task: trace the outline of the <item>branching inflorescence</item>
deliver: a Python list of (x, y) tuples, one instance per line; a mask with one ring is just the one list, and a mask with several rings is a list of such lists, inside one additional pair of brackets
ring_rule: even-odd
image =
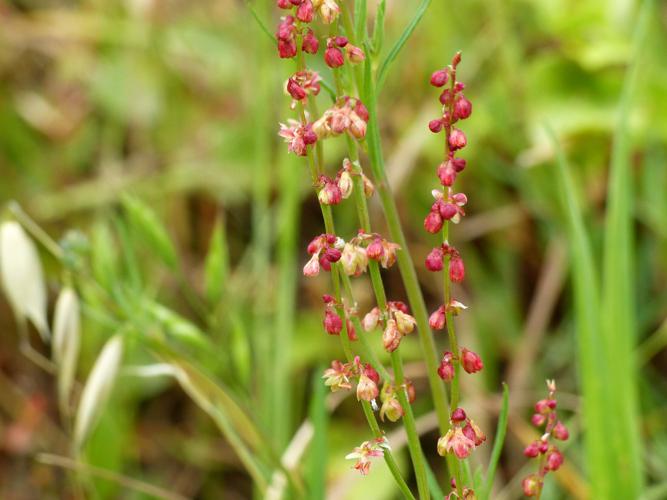
[[(403, 420), (419, 495), (423, 500), (431, 496), (427, 481), (427, 465), (419, 440), (411, 405), (415, 398), (415, 388), (404, 376), (400, 348), (402, 338), (419, 328), (423, 351), (428, 361), (430, 382), (442, 435), (435, 447), (440, 455), (446, 456), (453, 489), (446, 498), (475, 499), (473, 484), (465, 484), (462, 463), (487, 437), (460, 406), (459, 386), (460, 368), (471, 374), (483, 370), (483, 362), (475, 352), (459, 346), (452, 319), (467, 307), (452, 297), (450, 284), (463, 282), (465, 271), (462, 255), (449, 241), (449, 222), (458, 223), (465, 214), (466, 194), (454, 191), (455, 181), (467, 163), (457, 155), (467, 144), (465, 133), (454, 125), (471, 116), (472, 105), (463, 93), (465, 85), (457, 80), (456, 71), (462, 56), (458, 52), (449, 66), (433, 73), (430, 84), (441, 89), (442, 115), (429, 123), (430, 131), (445, 135), (443, 159), (436, 171), (441, 187), (433, 190), (434, 201), (423, 226), (429, 233), (441, 235), (441, 242), (426, 257), (427, 270), (443, 273), (443, 301), (426, 322), (423, 304), (416, 320), (405, 303), (387, 298), (380, 268), (390, 269), (407, 249), (372, 230), (367, 201), (375, 192), (373, 181), (363, 172), (359, 153), (368, 150), (375, 182), (384, 190), (380, 196), (386, 214), (386, 180), (378, 153), (376, 117), (371, 115), (359, 96), (370, 97), (370, 110), (375, 111), (372, 70), (365, 52), (370, 46), (367, 40), (356, 41), (358, 34), (347, 2), (331, 0), (277, 0), (278, 7), (288, 12), (281, 19), (276, 35), (279, 57), (296, 61), (295, 71), (287, 80), (284, 87), (296, 116), (281, 124), (279, 134), (287, 142), (289, 152), (307, 158), (311, 179), (323, 216), (325, 232), (313, 238), (306, 249), (310, 257), (303, 269), (304, 276), (313, 277), (324, 271), (331, 274), (332, 293), (324, 295), (324, 331), (339, 338), (347, 360), (333, 360), (322, 377), (331, 391), (355, 390), (373, 435), (346, 457), (356, 461), (354, 468), (367, 475), (373, 457), (383, 457), (404, 496), (414, 498), (396, 464), (375, 412), (383, 422)], [(347, 239), (336, 233), (332, 208), (350, 197), (355, 201), (359, 230)], [(333, 76), (333, 85), (325, 85), (333, 94), (331, 103), (323, 113), (318, 112), (316, 99), (325, 83), (319, 74), (306, 66), (306, 55), (321, 57)], [(361, 316), (353, 294), (351, 279), (369, 275), (376, 302), (376, 306)], [(344, 137), (348, 156), (333, 173), (325, 169), (324, 141)], [(431, 340), (424, 342), (424, 334), (431, 335), (431, 330), (447, 330), (449, 345), (438, 367)], [(371, 344), (371, 332), (382, 329), (381, 343), (391, 360), (391, 371), (380, 363)], [(401, 267), (402, 276), (409, 296), (417, 288), (415, 276)], [(326, 37), (320, 38), (311, 24), (316, 18), (329, 27)], [(387, 214), (391, 234), (403, 241), (401, 226)], [(449, 386), (449, 409), (439, 377)], [(365, 64), (362, 78), (359, 63)], [(366, 133), (375, 125), (369, 140)]]

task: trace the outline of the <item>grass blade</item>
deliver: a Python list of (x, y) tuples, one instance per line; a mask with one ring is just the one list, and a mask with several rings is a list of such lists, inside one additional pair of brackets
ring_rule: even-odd
[(413, 18), (406, 27), (403, 32), (379, 67), (377, 77), (376, 93), (378, 93), (382, 87), (387, 73), (388, 68), (390, 65), (396, 58), (422, 18), (430, 5), (431, 0), (422, 0)]
[(565, 156), (552, 130), (547, 128), (557, 154), (557, 172), (556, 179), (562, 206), (565, 214), (572, 255), (572, 265), (571, 274), (574, 297), (574, 304), (579, 376), (582, 395), (582, 416), (585, 429), (585, 458), (595, 498), (612, 498), (612, 483), (608, 442), (608, 390), (607, 379), (608, 371), (605, 360), (600, 351), (600, 329), (598, 275), (594, 263), (590, 240), (585, 228), (583, 215)]
[(313, 438), (310, 449), (308, 460), (306, 480), (308, 487), (309, 498), (313, 500), (322, 500), (325, 498), (327, 450), (329, 416), (326, 404), (326, 387), (321, 381), (321, 374), (324, 370), (325, 366), (321, 365), (315, 370), (312, 383), (313, 387), (313, 397), (311, 401), (309, 413), (314, 429)]
[(381, 52), (384, 40), (384, 28), (386, 8), (386, 0), (381, 0), (378, 6), (375, 20), (374, 25), (372, 41), (372, 46), (371, 53), (376, 56)]
[(367, 35), (367, 25), (366, 27), (367, 19), (367, 0), (356, 0), (354, 3), (354, 11), (355, 33), (356, 39), (358, 44), (363, 44), (366, 39)]
[(486, 480), (480, 496), (483, 499), (489, 499), (493, 485), (498, 464), (502, 450), (506, 434), (509, 408), (509, 392), (507, 384), (503, 382), (503, 391), (502, 404), (496, 431), (494, 443), (489, 464), (487, 471)]
[(208, 251), (205, 262), (204, 279), (204, 289), (206, 298), (209, 304), (215, 305), (222, 297), (229, 273), (229, 258), (226, 231), (220, 218), (218, 218), (215, 223), (211, 237)]
[(650, 1), (644, 1), (635, 29), (634, 52), (628, 69), (618, 110), (618, 121), (614, 135), (609, 179), (603, 262), (602, 320), (604, 348), (610, 368), (607, 382), (614, 392), (609, 402), (612, 406), (608, 408), (610, 431), (609, 437), (613, 451), (609, 454), (612, 462), (614, 494), (622, 498), (638, 498), (642, 483), (641, 440), (636, 437), (640, 435), (637, 384), (637, 366), (635, 352), (637, 332), (635, 313), (635, 275), (633, 263), (634, 236), (633, 231), (633, 208), (634, 188), (630, 168), (630, 136), (628, 128), (629, 114), (635, 94), (643, 43), (646, 37), (650, 7)]

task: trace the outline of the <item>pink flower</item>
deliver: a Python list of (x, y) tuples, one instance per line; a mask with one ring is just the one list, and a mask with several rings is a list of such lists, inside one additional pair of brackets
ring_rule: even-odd
[(281, 123), (279, 134), (285, 141), (288, 145), (288, 151), (296, 154), (299, 156), (307, 156), (307, 146), (315, 143), (318, 137), (313, 133), (311, 124), (303, 124), (289, 118), (288, 125)]
[(351, 63), (355, 64), (363, 62), (365, 59), (365, 55), (362, 49), (351, 44), (346, 44), (345, 49), (347, 56)]
[(376, 382), (372, 380), (369, 376), (364, 373), (362, 373), (359, 378), (356, 394), (358, 400), (370, 401), (378, 397), (379, 391), (378, 387)]
[(374, 330), (377, 326), (381, 315), (380, 311), (378, 307), (374, 307), (370, 312), (365, 315), (362, 322), (364, 330), (368, 332)]
[(356, 460), (354, 467), (355, 470), (359, 470), (362, 475), (368, 474), (371, 464), (371, 458), (380, 457), (384, 456), (384, 450), (389, 450), (390, 448), (386, 438), (382, 437), (371, 441), (365, 441), (360, 446), (355, 448), (353, 452), (349, 454), (344, 458), (348, 459), (352, 459)]
[(551, 471), (557, 471), (560, 467), (563, 464), (564, 460), (563, 456), (558, 449), (554, 448), (553, 447), (552, 451), (547, 454), (546, 463), (546, 468)]
[(452, 427), (446, 434), (438, 440), (437, 449), (439, 455), (444, 456), (448, 453), (453, 453), (457, 458), (462, 459), (467, 458), (471, 453), (475, 446), (475, 442), (465, 435), (460, 427)]
[(319, 255), (314, 255), (306, 264), (303, 269), (303, 274), (307, 277), (313, 277), (318, 275), (320, 270)]
[(368, 246), (366, 249), (366, 254), (368, 258), (376, 261), (380, 261), (384, 254), (384, 247), (381, 238), (375, 238)]
[(349, 378), (351, 374), (350, 372), (351, 368), (349, 364), (344, 364), (339, 361), (335, 360), (331, 362), (331, 367), (325, 370), (322, 378), (325, 379), (325, 385), (331, 388), (332, 392), (336, 392), (343, 389), (351, 389), (351, 384)]

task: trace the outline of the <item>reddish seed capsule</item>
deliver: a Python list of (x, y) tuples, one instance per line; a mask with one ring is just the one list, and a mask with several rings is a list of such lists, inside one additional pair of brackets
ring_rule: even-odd
[(547, 455), (546, 463), (545, 467), (549, 470), (554, 471), (558, 470), (563, 463), (564, 460), (562, 454), (556, 449), (555, 449)]
[(533, 474), (523, 479), (522, 483), (522, 487), (523, 491), (526, 496), (530, 497), (538, 495), (541, 490), (542, 484), (542, 479), (537, 475)]
[(341, 50), (335, 47), (328, 47), (325, 52), (325, 61), (327, 65), (331, 68), (336, 68), (342, 66), (344, 63), (344, 58), (343, 54)]
[(464, 348), (462, 351), (462, 357), (461, 359), (463, 368), (467, 373), (472, 374), (481, 371), (483, 368), (483, 363), (480, 357), (474, 352)]
[(311, 54), (317, 54), (319, 47), (319, 42), (313, 31), (314, 30), (309, 29), (303, 38), (302, 44), (302, 48), (304, 52)]
[(451, 149), (456, 150), (461, 149), (466, 146), (467, 140), (465, 135), (460, 129), (453, 128), (450, 134), (448, 142)]
[(440, 207), (440, 213), (441, 217), (445, 220), (449, 220), (453, 218), (458, 212), (457, 208), (454, 204), (450, 203), (443, 203)]
[(332, 263), (338, 262), (341, 258), (342, 252), (336, 248), (327, 248), (325, 252), (325, 255), (327, 259), (328, 260)]
[(539, 455), (539, 451), (538, 447), (537, 442), (533, 442), (524, 449), (524, 455), (529, 458), (534, 458), (538, 456)]
[(430, 81), (431, 85), (438, 87), (442, 87), (447, 83), (448, 79), (448, 72), (445, 68), (434, 72), (431, 76)]
[(546, 453), (548, 450), (549, 446), (547, 442), (545, 441), (539, 441), (537, 444), (538, 451), (542, 454)]
[(343, 48), (344, 47), (348, 44), (348, 40), (346, 37), (342, 36), (336, 36), (334, 39), (334, 43), (339, 47)]
[(339, 335), (342, 329), (342, 321), (339, 315), (335, 312), (330, 310), (326, 310), (324, 319), (323, 323), (326, 331), (329, 335)]
[(456, 172), (452, 166), (452, 161), (441, 163), (437, 170), (437, 174), (443, 186), (451, 187), (456, 179)]
[(287, 90), (291, 97), (296, 100), (300, 100), (304, 99), (307, 95), (306, 91), (292, 78), (289, 78), (287, 84)]
[(303, 135), (303, 140), (306, 145), (311, 145), (317, 142), (318, 138), (315, 132), (314, 132), (312, 128), (312, 124), (308, 124), (305, 129)]
[(354, 108), (355, 113), (363, 120), (368, 123), (369, 117), (369, 113), (366, 107), (361, 101), (357, 101), (357, 102)]
[(462, 282), (465, 276), (465, 270), (463, 260), (458, 256), (453, 256), (451, 259), (449, 272), (450, 280), (457, 283)]
[(472, 110), (472, 105), (470, 101), (463, 96), (459, 96), (461, 97), (457, 98), (454, 104), (454, 113), (457, 119), (464, 119), (468, 118), (471, 114)]
[(562, 422), (558, 421), (554, 427), (552, 431), (552, 435), (557, 439), (563, 441), (567, 440), (569, 437), (569, 432), (565, 426)]
[(277, 0), (277, 6), (281, 9), (291, 9), (292, 7), (291, 1), (289, 0)]
[(438, 233), (441, 229), (443, 225), (443, 221), (441, 216), (439, 212), (435, 211), (431, 211), (426, 217), (424, 221), (424, 227), (429, 233), (434, 234)]
[(462, 158), (454, 158), (450, 160), (450, 161), (455, 172), (459, 173), (460, 172), (464, 170), (466, 166), (466, 160)]
[(440, 94), (439, 99), (440, 103), (444, 106), (446, 106), (450, 103), (451, 97), (451, 91), (448, 89), (446, 89)]
[(442, 120), (440, 119), (435, 119), (430, 121), (428, 125), (431, 132), (436, 133), (440, 132), (442, 130), (443, 124)]
[(280, 58), (291, 58), (295, 56), (297, 51), (296, 44), (294, 40), (284, 41), (286, 40), (278, 40), (278, 50)]
[(374, 369), (370, 363), (367, 363), (364, 368), (364, 374), (370, 378), (371, 380), (377, 384), (379, 384), (380, 378), (378, 372)]
[(531, 418), (531, 422), (534, 426), (539, 427), (543, 426), (545, 424), (546, 420), (546, 416), (538, 413), (535, 413)]
[(430, 271), (436, 272), (443, 269), (443, 255), (442, 248), (436, 246), (427, 256), (425, 262), (426, 268)]
[(314, 16), (314, 9), (311, 0), (306, 0), (301, 3), (297, 9), (296, 14), (296, 18), (305, 23), (309, 23), (313, 20)]
[(445, 306), (441, 306), (431, 314), (429, 318), (429, 325), (432, 329), (436, 330), (440, 330), (444, 328), (446, 321)]
[(465, 412), (461, 407), (457, 408), (452, 412), (451, 419), (454, 422), (463, 422), (466, 418), (466, 414)]
[(366, 254), (368, 258), (373, 260), (380, 261), (384, 253), (384, 247), (380, 238), (375, 238), (368, 246), (366, 250)]

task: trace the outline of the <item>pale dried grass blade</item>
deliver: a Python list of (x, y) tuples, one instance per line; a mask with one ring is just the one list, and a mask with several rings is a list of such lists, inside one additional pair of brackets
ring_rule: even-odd
[(0, 275), (2, 282), (2, 287), (19, 321), (30, 320), (39, 332), (44, 341), (48, 341), (49, 331), (46, 314), (47, 298), (46, 290), (41, 263), (36, 246), (17, 221), (6, 221), (0, 227)]

